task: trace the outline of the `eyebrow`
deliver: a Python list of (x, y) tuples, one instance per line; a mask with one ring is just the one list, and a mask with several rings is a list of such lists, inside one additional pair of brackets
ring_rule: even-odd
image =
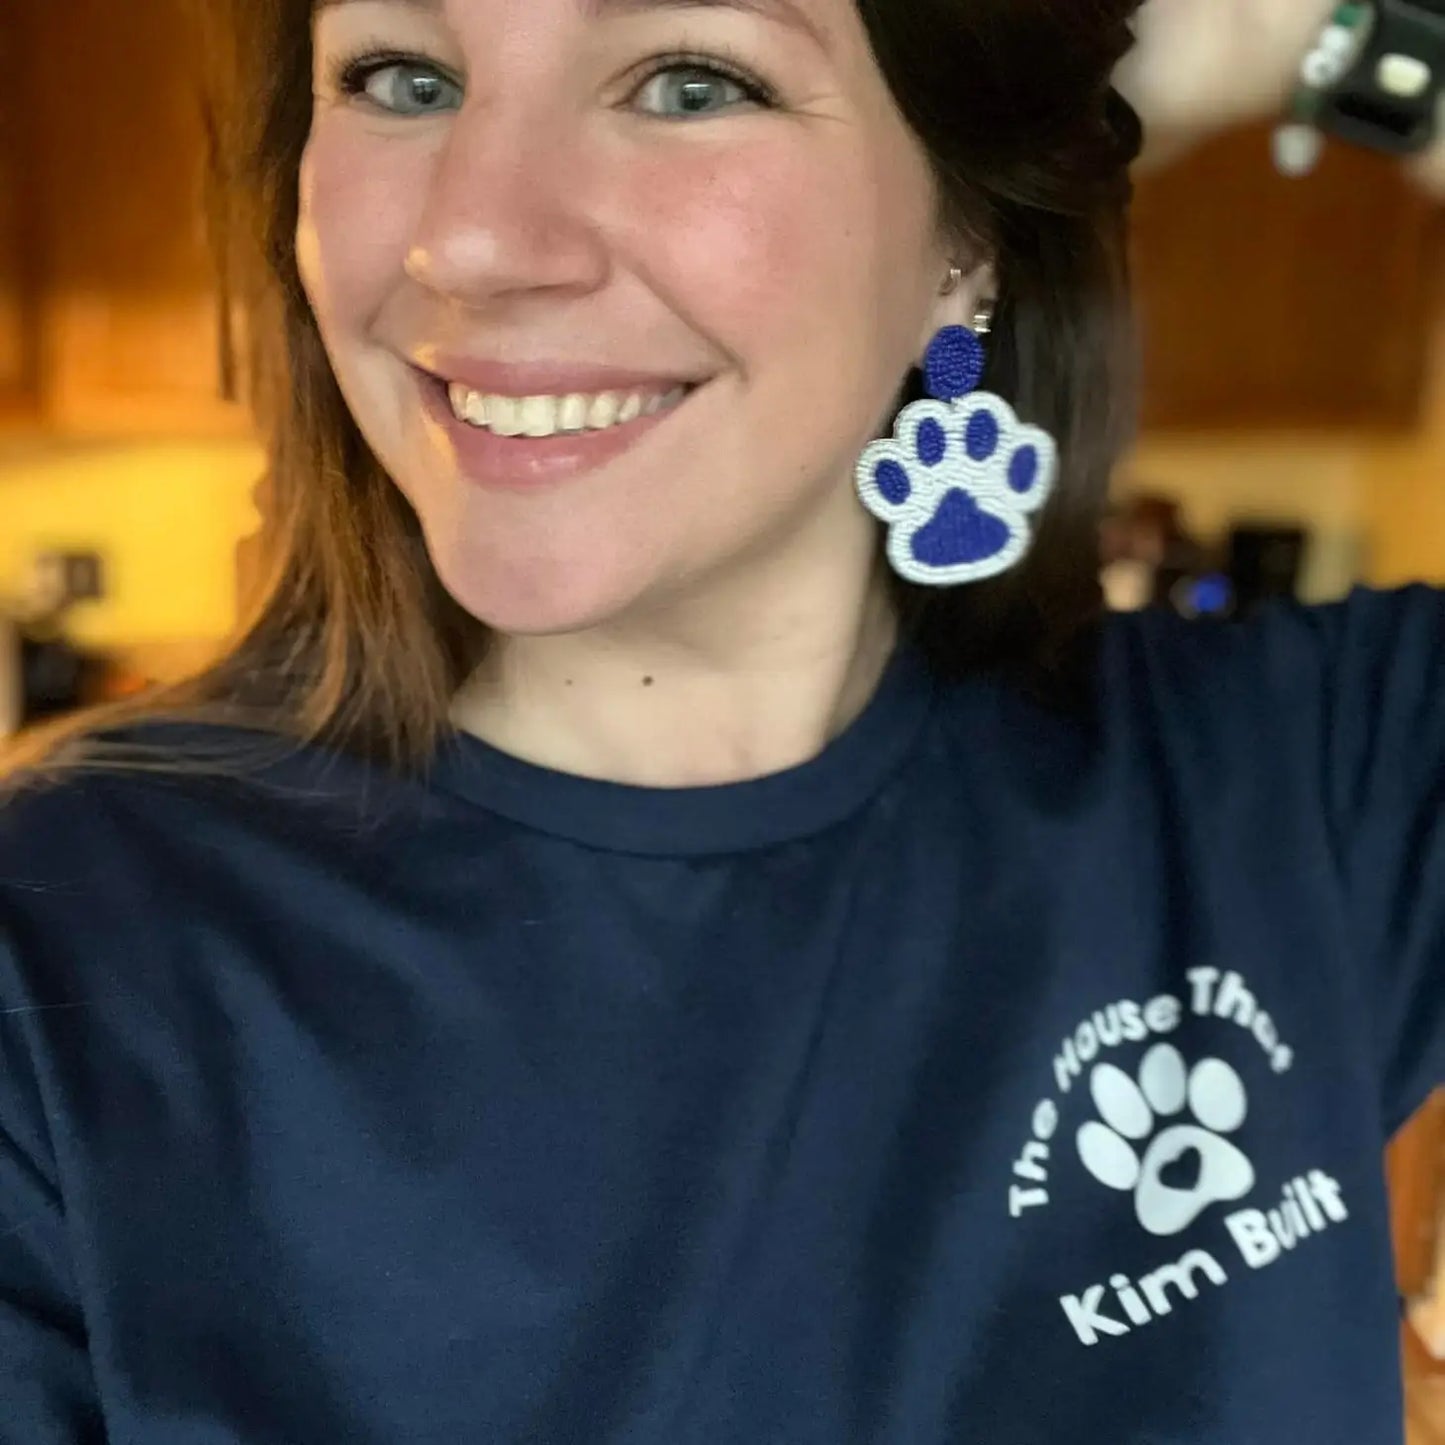
[(593, 14), (646, 12), (652, 10), (736, 10), (778, 22), (805, 34), (826, 49), (825, 37), (811, 16), (796, 0), (583, 0), (584, 9)]
[[(653, 11), (691, 10), (739, 11), (775, 21), (804, 34), (824, 49), (828, 49), (826, 37), (810, 14), (795, 0), (580, 0), (584, 12), (597, 19), (612, 14), (632, 14)], [(399, 3), (422, 10), (440, 11), (445, 0), (382, 0), (382, 3)], [(313, 9), (317, 12), (343, 6), (357, 0), (313, 0)]]

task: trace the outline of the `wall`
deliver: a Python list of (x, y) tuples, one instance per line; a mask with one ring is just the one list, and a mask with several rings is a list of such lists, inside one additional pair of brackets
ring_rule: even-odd
[(0, 599), (19, 591), (34, 554), (46, 549), (95, 550), (105, 556), (107, 597), (76, 608), (74, 634), (85, 645), (105, 648), (200, 642), (222, 637), (234, 623), (234, 550), (237, 540), (256, 525), (249, 494), (261, 470), (260, 451), (244, 443), (57, 448), (53, 446), (0, 450)]
[(1312, 601), (1342, 594), (1356, 579), (1386, 587), (1419, 580), (1445, 584), (1445, 285), (1438, 287), (1431, 376), (1423, 424), (1418, 433), (1403, 437), (1329, 439), (1311, 435), (1175, 435), (1143, 439), (1121, 474), (1118, 492), (1145, 490), (1173, 496), (1183, 504), (1188, 526), (1202, 537), (1217, 538), (1233, 520), (1303, 524), (1315, 535), (1302, 589)]
[(1383, 585), (1393, 585), (1413, 580), (1445, 581), (1445, 299), (1438, 308), (1428, 420), (1424, 434), (1416, 443), (1372, 448), (1361, 463), (1362, 500), (1371, 547), (1371, 577)]

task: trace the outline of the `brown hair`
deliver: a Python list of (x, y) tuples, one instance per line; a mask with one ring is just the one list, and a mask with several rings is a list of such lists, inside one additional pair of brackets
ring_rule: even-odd
[[(66, 723), (25, 750), (62, 764), (93, 751), (97, 735), (140, 722), (169, 719), (224, 723), (292, 739), (321, 741), (403, 767), (423, 761), (446, 728), (449, 702), (486, 647), (487, 631), (444, 591), (427, 556), (416, 517), (371, 453), (341, 397), (300, 282), (294, 248), (300, 163), (311, 120), (311, 0), (198, 0), (209, 60), (211, 229), (224, 284), (252, 339), (247, 370), (268, 445), (266, 579), (235, 640), (216, 664), (182, 685)], [(937, 593), (898, 584), (899, 611), (937, 669), (950, 674), (993, 664), (1046, 669), (1099, 614), (1096, 530), (1110, 472), (1132, 429), (1134, 386), (1125, 240), (1130, 165), (1141, 143), (1138, 121), (1109, 80), (1132, 40), (1128, 24), (1139, 0), (856, 0), (876, 55), (901, 110), (932, 158), (948, 225), (997, 254), (1001, 293), (985, 385), (1058, 437), (1064, 473), (1028, 560), (1008, 576), (980, 586)], [(901, 400), (922, 394), (915, 375)]]

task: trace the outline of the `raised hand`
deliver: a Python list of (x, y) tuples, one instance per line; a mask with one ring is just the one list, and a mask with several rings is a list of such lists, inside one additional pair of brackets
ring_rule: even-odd
[[(1157, 160), (1229, 126), (1283, 116), (1305, 59), (1339, 0), (1145, 0), (1135, 22), (1138, 45), (1121, 66), (1115, 81), (1143, 118), (1150, 139), (1149, 153)], [(1445, 138), (1430, 153), (1409, 163), (1412, 174), (1422, 184), (1445, 199), (1445, 142)]]

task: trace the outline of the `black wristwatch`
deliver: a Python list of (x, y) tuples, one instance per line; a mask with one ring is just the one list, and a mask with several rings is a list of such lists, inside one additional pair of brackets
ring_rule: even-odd
[[(1312, 122), (1321, 131), (1349, 143), (1399, 155), (1414, 154), (1427, 149), (1440, 135), (1442, 98), (1445, 94), (1445, 0), (1372, 0), (1364, 45), (1343, 77), (1314, 95)], [(1341, 13), (1359, 6), (1341, 5)]]

